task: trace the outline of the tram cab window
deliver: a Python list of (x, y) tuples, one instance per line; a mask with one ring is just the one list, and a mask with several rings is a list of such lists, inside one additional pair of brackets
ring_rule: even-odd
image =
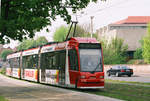
[(76, 50), (69, 50), (69, 55), (68, 53), (69, 57), (69, 60), (70, 70), (74, 70), (78, 71), (78, 59)]

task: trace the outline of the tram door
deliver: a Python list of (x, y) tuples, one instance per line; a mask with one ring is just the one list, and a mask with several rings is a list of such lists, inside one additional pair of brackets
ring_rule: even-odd
[(45, 74), (45, 69), (41, 69), (41, 82), (46, 82), (45, 77), (46, 79)]
[(41, 78), (40, 76), (41, 82), (45, 83), (43, 82), (46, 82), (46, 68), (48, 64), (48, 58), (49, 58), (48, 54), (41, 54), (40, 65), (40, 74)]
[(64, 85), (65, 85), (65, 71), (66, 57), (66, 53), (67, 52), (63, 51), (59, 53), (59, 84)]

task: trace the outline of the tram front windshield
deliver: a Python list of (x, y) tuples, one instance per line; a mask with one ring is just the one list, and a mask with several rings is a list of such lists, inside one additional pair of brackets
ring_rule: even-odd
[(101, 49), (80, 49), (80, 68), (81, 72), (102, 72), (103, 70), (102, 64), (102, 60)]

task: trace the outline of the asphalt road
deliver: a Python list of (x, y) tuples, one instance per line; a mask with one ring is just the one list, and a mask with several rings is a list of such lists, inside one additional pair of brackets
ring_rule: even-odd
[(105, 75), (105, 79), (118, 80), (122, 81), (126, 81), (139, 82), (150, 83), (150, 74), (136, 74), (130, 77), (126, 76), (124, 76), (119, 77), (113, 76), (114, 75), (107, 77), (109, 76)]
[(121, 101), (113, 98), (101, 96), (90, 94), (74, 91), (66, 89), (50, 86), (43, 85), (29, 82), (25, 81), (18, 80), (4, 76), (0, 74), (0, 95), (5, 97), (10, 101)]

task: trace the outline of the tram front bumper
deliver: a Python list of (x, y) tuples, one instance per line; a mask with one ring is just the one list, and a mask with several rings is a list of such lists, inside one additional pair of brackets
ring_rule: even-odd
[(100, 82), (104, 82), (104, 79), (80, 79), (80, 82), (85, 83), (91, 83), (94, 82), (92, 83), (96, 82), (94, 83)]
[(77, 86), (79, 88), (104, 88), (104, 79), (80, 79)]

